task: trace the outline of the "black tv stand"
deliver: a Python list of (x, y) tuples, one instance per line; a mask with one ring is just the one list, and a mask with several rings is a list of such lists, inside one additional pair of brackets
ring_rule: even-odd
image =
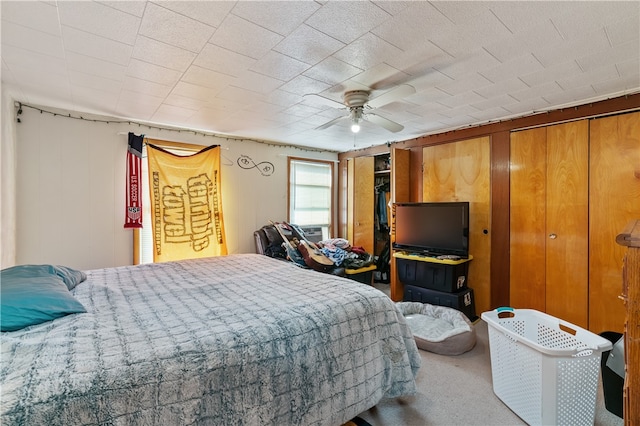
[(397, 278), (403, 286), (403, 301), (407, 301), (427, 303), (434, 305), (446, 306), (462, 311), (472, 322), (477, 319), (473, 294), (473, 289), (469, 288), (467, 280), (469, 263), (474, 257), (452, 259), (436, 253), (435, 256), (404, 252), (395, 252), (393, 256), (396, 262)]

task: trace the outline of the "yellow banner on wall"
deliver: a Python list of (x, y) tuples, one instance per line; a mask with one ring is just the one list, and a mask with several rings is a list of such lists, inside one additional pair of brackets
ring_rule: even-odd
[(158, 262), (225, 255), (227, 251), (223, 220), (221, 191), (220, 154), (220, 146), (210, 146), (194, 154), (186, 156), (176, 155), (151, 144), (147, 144), (148, 161), (149, 169), (150, 207), (153, 236), (154, 262)]

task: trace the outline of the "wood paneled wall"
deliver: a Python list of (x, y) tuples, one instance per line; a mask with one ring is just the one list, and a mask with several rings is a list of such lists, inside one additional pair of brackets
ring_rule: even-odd
[[(509, 208), (509, 133), (515, 130), (603, 115), (609, 115), (625, 111), (640, 110), (640, 93), (559, 110), (536, 114), (525, 117), (497, 122), (484, 125), (430, 135), (391, 144), (391, 148), (402, 148), (411, 150), (410, 191), (412, 201), (422, 201), (422, 150), (424, 146), (448, 143), (484, 136), (491, 136), (491, 203), (492, 207), (491, 218), (492, 229), (491, 240), (491, 303), (492, 307), (509, 304)], [(379, 154), (390, 151), (388, 145), (382, 145), (363, 150), (351, 151), (339, 154), (340, 167), (346, 167), (346, 159), (351, 158)], [(341, 197), (340, 211), (346, 211), (347, 200)], [(344, 230), (342, 222), (339, 227)], [(339, 218), (347, 216), (339, 214)]]
[(482, 137), (449, 144), (427, 147), (423, 148), (423, 201), (432, 202), (459, 201), (468, 201), (470, 205), (469, 218), (469, 252), (474, 258), (469, 264), (468, 281), (474, 292), (476, 310), (481, 313), (490, 309), (490, 296), (491, 290), (490, 279), (491, 243), (490, 202), (490, 137)]
[(491, 234), (490, 244), (492, 253), (490, 270), (491, 294), (491, 307), (507, 306), (509, 302), (509, 269), (504, 267), (505, 260), (503, 256), (497, 256), (492, 254), (509, 254), (509, 210), (504, 206), (509, 206), (510, 202), (509, 180), (510, 148), (510, 132), (506, 131), (492, 133), (491, 140)]

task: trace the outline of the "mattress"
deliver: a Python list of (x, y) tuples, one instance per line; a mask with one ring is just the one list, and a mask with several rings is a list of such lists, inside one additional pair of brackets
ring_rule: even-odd
[(338, 425), (377, 404), (381, 400), (415, 393), (415, 377), (421, 361), (411, 331), (393, 302), (378, 289), (347, 279), (300, 268), (285, 262), (254, 254), (240, 254), (221, 257), (86, 271), (88, 278), (71, 292), (84, 306), (88, 313), (75, 314), (17, 331), (2, 333), (0, 379), (2, 390), (0, 413), (3, 425), (184, 425), (207, 424), (242, 425)]

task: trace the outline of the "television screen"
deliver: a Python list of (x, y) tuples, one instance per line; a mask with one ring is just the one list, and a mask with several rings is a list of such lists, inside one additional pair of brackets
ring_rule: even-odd
[(456, 255), (466, 259), (469, 254), (469, 202), (427, 202), (425, 203), (401, 203), (395, 204), (395, 241), (393, 245), (393, 249), (421, 253), (427, 255)]

